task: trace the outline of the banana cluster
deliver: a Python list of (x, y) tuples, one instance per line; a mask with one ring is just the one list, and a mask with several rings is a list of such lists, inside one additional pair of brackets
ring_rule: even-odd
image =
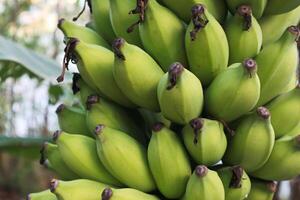
[(62, 73), (57, 80), (61, 82), (70, 62), (76, 64), (79, 73), (74, 73), (72, 88), (77, 103), (72, 106), (61, 104), (56, 111), (61, 130), (54, 133), (52, 142), (46, 142), (41, 151), (40, 163), (58, 175), (51, 181), (49, 190), (28, 195), (28, 200), (148, 200), (170, 199), (191, 200), (271, 200), (276, 190), (276, 181), (291, 179), (300, 173), (300, 86), (297, 74), (299, 59), (297, 45), (300, 35), (298, 24), (300, 20), (300, 0), (176, 0), (86, 0), (90, 8), (92, 21), (85, 27), (65, 19), (59, 20), (58, 27), (64, 34), (66, 46)]

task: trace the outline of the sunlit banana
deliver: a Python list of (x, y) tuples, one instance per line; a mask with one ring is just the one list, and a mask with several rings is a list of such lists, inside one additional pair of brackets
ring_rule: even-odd
[(45, 190), (45, 191), (34, 193), (32, 193), (28, 194), (28, 195), (26, 199), (27, 200), (57, 200), (56, 196), (52, 193), (51, 194), (50, 190)]
[(300, 5), (300, 0), (290, 0), (286, 1), (278, 0), (268, 0), (267, 6), (266, 6), (264, 14), (267, 15), (273, 15), (280, 14), (284, 13), (289, 12), (294, 9)]
[(88, 97), (92, 95), (96, 95), (97, 93), (86, 84), (79, 73), (74, 73), (73, 75), (72, 90), (74, 95), (76, 95), (79, 91), (79, 96), (81, 104), (85, 106), (87, 101)]
[(267, 0), (226, 0), (228, 7), (231, 13), (235, 13), (236, 9), (241, 5), (247, 5), (251, 7), (254, 15), (256, 19), (258, 19), (262, 16), (264, 11), (267, 4)]
[(246, 200), (273, 200), (273, 197), (277, 189), (277, 183), (272, 181), (265, 181), (257, 179), (251, 179), (251, 189), (249, 194)]
[(101, 199), (102, 200), (159, 200), (159, 198), (158, 198), (153, 195), (147, 194), (143, 192), (139, 191), (135, 189), (129, 188), (115, 189), (107, 188), (102, 192)]

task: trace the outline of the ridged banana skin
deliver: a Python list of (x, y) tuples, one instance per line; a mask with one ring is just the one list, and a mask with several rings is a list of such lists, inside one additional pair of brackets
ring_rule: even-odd
[(91, 0), (92, 11), (91, 15), (95, 26), (96, 31), (109, 43), (110, 43), (114, 40), (115, 36), (110, 20), (110, 0)]
[[(183, 140), (186, 148), (193, 159), (197, 164), (203, 164), (209, 166), (215, 164), (220, 161), (224, 154), (227, 146), (227, 141), (226, 136), (223, 129), (223, 125), (218, 121), (201, 118), (195, 120), (203, 123), (201, 129), (197, 130), (192, 127), (191, 122), (184, 127), (182, 131)], [(197, 136), (196, 134), (197, 131)]]
[(118, 86), (125, 95), (134, 103), (142, 108), (146, 108), (152, 111), (160, 111), (159, 106), (157, 98), (157, 89), (156, 89), (160, 79), (164, 74), (164, 73), (160, 67), (148, 54), (138, 47), (130, 44), (126, 42), (122, 39), (118, 39), (114, 42), (118, 43), (122, 43), (120, 50), (124, 56), (125, 60), (122, 59), (115, 55), (115, 58), (113, 74)]
[(263, 16), (260, 20), (259, 18), (259, 23), (261, 27), (263, 35), (263, 46), (265, 46), (274, 42), (281, 38), (281, 37), (289, 26), (294, 25), (299, 23), (300, 19), (300, 6), (289, 12), (276, 15), (269, 15)]
[(196, 40), (192, 41), (190, 34), (194, 27), (193, 21), (189, 25), (185, 37), (186, 52), (187, 54), (189, 65), (189, 70), (195, 74), (200, 80), (203, 86), (208, 86), (211, 82), (218, 74), (226, 69), (228, 65), (229, 53), (229, 48), (225, 32), (221, 26), (211, 14), (205, 8), (204, 14), (207, 18), (208, 22), (205, 27), (200, 30), (196, 35)]
[(85, 178), (117, 186), (121, 186), (120, 182), (115, 179), (105, 168), (99, 159), (97, 155), (96, 144), (95, 140), (85, 136), (72, 134), (68, 134), (63, 132), (60, 132), (56, 141), (56, 143), (58, 146), (60, 154), (68, 167), (82, 178)]
[(163, 116), (171, 121), (175, 122), (179, 124), (184, 124), (188, 123), (192, 119), (197, 117), (201, 114), (203, 107), (203, 94), (201, 82), (199, 80), (195, 75), (186, 69), (182, 67), (183, 71), (179, 77), (176, 84), (173, 88), (169, 89), (168, 88), (170, 84), (170, 79), (172, 79), (170, 72), (166, 73), (159, 82), (157, 89), (157, 94), (159, 103)]
[(296, 134), (300, 134), (300, 87), (297, 87), (291, 91), (276, 98), (267, 105), (267, 108), (270, 110), (272, 117), (271, 121), (275, 132), (276, 138), (279, 138), (286, 135)]
[(148, 192), (152, 191), (156, 188), (150, 169), (148, 165), (147, 156), (147, 152), (144, 146), (143, 146), (136, 140), (125, 133), (111, 128), (100, 125), (98, 128), (98, 132), (94, 132), (97, 134), (96, 139), (97, 149), (98, 155), (100, 159), (106, 168), (111, 174), (128, 187), (140, 190), (144, 192)]
[(262, 167), (255, 171), (251, 173), (251, 176), (262, 179), (267, 180), (274, 180), (276, 181), (292, 179), (292, 178), (297, 176), (300, 172), (300, 166), (299, 164), (300, 160), (299, 135), (294, 137), (289, 136), (283, 137), (277, 140), (276, 141), (272, 152), (268, 160)]
[(262, 16), (264, 11), (267, 4), (267, 0), (226, 0), (228, 7), (231, 13), (235, 13), (237, 7), (239, 7), (241, 5), (247, 5), (251, 6), (251, 7), (253, 11), (253, 15), (254, 15), (256, 19), (258, 19)]
[(268, 0), (267, 6), (266, 6), (264, 14), (267, 15), (273, 15), (280, 14), (284, 13), (289, 12), (294, 9), (300, 5), (300, 0), (293, 0), (285, 1), (285, 2), (281, 0)]
[(232, 121), (247, 113), (253, 109), (257, 103), (260, 95), (260, 81), (255, 71), (251, 76), (242, 63), (237, 63), (232, 65), (226, 70), (217, 76), (208, 88), (205, 93), (205, 108), (208, 113), (218, 119), (224, 120), (228, 122)]
[(233, 17), (226, 23), (225, 30), (229, 46), (229, 64), (238, 63), (242, 62), (244, 59), (251, 58), (255, 57), (260, 51), (262, 44), (262, 32), (260, 27), (256, 19), (251, 15), (251, 20), (252, 22), (250, 28), (247, 30), (244, 29), (245, 20), (237, 11), (234, 17)]
[(207, 169), (207, 174), (202, 177), (198, 176), (194, 170), (194, 172), (191, 176), (187, 184), (186, 191), (186, 192), (182, 200), (205, 200), (225, 200), (225, 193), (224, 189), (223, 184), (217, 173), (217, 172)]
[(161, 5), (155, 0), (149, 0), (145, 12), (145, 20), (139, 23), (139, 31), (140, 35), (144, 48), (160, 65), (165, 72), (168, 71), (170, 65), (175, 61), (182, 63), (184, 66), (188, 66), (185, 50), (185, 44), (184, 39), (186, 28), (182, 21), (174, 14), (169, 10)]
[(44, 191), (39, 192), (35, 193), (32, 193), (28, 195), (26, 200), (57, 200), (56, 196), (52, 193), (51, 194), (50, 190), (46, 190)]
[(297, 68), (299, 61), (297, 46), (297, 44), (295, 41), (296, 36), (288, 31), (286, 31), (284, 35), (278, 41), (267, 46), (261, 51), (255, 59), (258, 65), (258, 74), (261, 84), (261, 95), (257, 105), (258, 106), (264, 105), (275, 97), (279, 95), (292, 78)]
[[(135, 106), (122, 92), (119, 88), (113, 76), (114, 57), (114, 53), (109, 50), (97, 45), (87, 44), (80, 41), (76, 44), (75, 51), (79, 60), (77, 66), (79, 71), (82, 75), (82, 78), (87, 81), (87, 80), (92, 81), (95, 86), (98, 90), (102, 94), (106, 97), (115, 102), (126, 107), (133, 107)], [(85, 73), (86, 72), (88, 76), (86, 78)]]
[(176, 134), (162, 124), (158, 123), (159, 124), (154, 125), (150, 142), (148, 146), (148, 162), (153, 176), (157, 186), (160, 192), (166, 197), (170, 199), (178, 199), (184, 195), (187, 182), (191, 173), (191, 168), (185, 148)]
[[(225, 200), (243, 200), (247, 197), (250, 192), (251, 186), (251, 182), (249, 177), (243, 169), (242, 174), (242, 176), (240, 182), (235, 186), (233, 185), (235, 180), (234, 181), (233, 175), (234, 177), (234, 172), (231, 170), (235, 167), (226, 167), (222, 168), (217, 171), (219, 176), (222, 181), (225, 191)], [(256, 199), (259, 200), (261, 199)]]
[(136, 15), (129, 14), (130, 11), (135, 8), (136, 4), (136, 0), (109, 0), (110, 4), (110, 19), (114, 32), (117, 37), (121, 37), (123, 38), (131, 44), (138, 45), (136, 46), (142, 47), (142, 43), (139, 34), (139, 30), (134, 28), (133, 32), (128, 33), (127, 30), (131, 25), (139, 20), (139, 17)]
[(145, 193), (135, 189), (129, 188), (121, 188), (123, 189), (118, 189), (112, 190), (112, 192), (111, 196), (107, 198), (103, 197), (103, 193), (102, 196), (102, 200), (138, 200), (160, 200), (156, 196)]
[(111, 49), (110, 45), (99, 35), (96, 32), (89, 28), (82, 26), (78, 25), (75, 23), (74, 22), (63, 19), (60, 19), (58, 23), (58, 27), (63, 33), (65, 37), (72, 38), (77, 38), (82, 41), (87, 43), (92, 44), (103, 46), (105, 48)]
[(275, 135), (274, 130), (272, 126), (270, 117), (266, 118), (258, 115), (257, 113), (254, 113), (241, 120), (236, 130), (234, 135), (229, 142), (227, 150), (223, 159), (223, 162), (230, 165), (239, 165), (243, 167), (247, 173), (252, 172), (262, 167), (266, 163), (269, 158), (271, 153), (274, 146), (275, 139)]
[(249, 194), (246, 200), (273, 200), (274, 195), (276, 190), (276, 186), (275, 182), (268, 182), (256, 179), (251, 179), (251, 189)]

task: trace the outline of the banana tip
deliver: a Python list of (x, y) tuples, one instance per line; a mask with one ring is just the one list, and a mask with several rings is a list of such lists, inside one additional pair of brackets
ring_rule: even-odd
[(251, 6), (247, 5), (242, 5), (238, 7), (237, 10), (238, 14), (242, 16), (249, 15), (253, 14), (252, 13), (252, 11)]
[(94, 130), (95, 135), (100, 135), (105, 127), (105, 125), (100, 124), (96, 126)]
[(57, 27), (61, 29), (61, 27), (63, 23), (65, 20), (66, 19), (62, 18), (58, 20), (58, 22)]
[(57, 141), (57, 140), (61, 134), (62, 132), (63, 131), (58, 130), (54, 132), (53, 137), (53, 141)]
[(203, 4), (198, 4), (194, 5), (191, 9), (193, 17), (194, 16), (201, 14), (203, 14), (205, 12), (205, 8)]
[(113, 193), (112, 189), (110, 188), (105, 188), (102, 193), (101, 195), (101, 199), (104, 200), (108, 200), (112, 197)]
[(273, 193), (275, 193), (277, 190), (277, 183), (274, 181), (269, 182), (267, 183), (267, 187), (269, 190), (270, 191)]
[(288, 26), (288, 31), (296, 36), (297, 38), (298, 39), (300, 35), (300, 28), (297, 26), (290, 26), (289, 28)]
[(155, 132), (159, 132), (164, 126), (165, 125), (161, 122), (158, 122), (154, 124), (152, 128), (153, 131)]
[(50, 182), (50, 191), (53, 193), (58, 186), (59, 182), (57, 179), (52, 179)]
[(56, 110), (56, 114), (60, 114), (65, 108), (65, 105), (64, 104), (60, 104), (57, 108)]
[(112, 49), (116, 56), (117, 57), (123, 60), (125, 60), (125, 57), (121, 50), (121, 48), (125, 43), (126, 42), (125, 39), (121, 38), (117, 38), (113, 41), (112, 48)]
[(235, 188), (241, 188), (242, 186), (242, 180), (244, 171), (242, 167), (240, 166), (236, 166), (232, 167), (232, 178), (230, 182), (230, 187)]
[(207, 175), (208, 171), (208, 168), (207, 167), (203, 165), (198, 165), (200, 166), (197, 166), (195, 170), (195, 174), (199, 177), (203, 177)]
[(91, 95), (89, 96), (88, 97), (86, 103), (87, 108), (88, 110), (91, 109), (92, 105), (98, 103), (100, 101), (100, 97), (97, 95)]
[(270, 113), (268, 109), (265, 107), (260, 107), (258, 108), (257, 109), (257, 114), (264, 119), (268, 119), (270, 117)]

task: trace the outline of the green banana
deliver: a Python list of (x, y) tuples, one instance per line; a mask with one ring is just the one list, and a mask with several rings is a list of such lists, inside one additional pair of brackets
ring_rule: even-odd
[(115, 177), (120, 181), (126, 185), (132, 188), (147, 192), (153, 191), (155, 188), (155, 184), (153, 179), (148, 165), (146, 149), (136, 140), (125, 133), (102, 125), (98, 125), (95, 130), (98, 156), (108, 171)]
[(261, 85), (261, 94), (257, 106), (260, 106), (265, 104), (281, 93), (281, 92), (289, 82), (292, 78), (297, 68), (298, 62), (299, 60), (298, 55), (297, 44), (294, 40), (300, 37), (300, 32), (299, 28), (295, 26), (291, 26), (285, 33), (278, 41), (267, 46), (261, 51), (255, 59), (259, 67), (257, 72), (260, 79)]
[(27, 196), (26, 200), (57, 200), (56, 196), (52, 193), (51, 194), (50, 190), (46, 190), (41, 192), (36, 193), (32, 193)]
[(227, 150), (223, 159), (224, 163), (232, 165), (241, 165), (248, 173), (256, 170), (263, 166), (267, 161), (272, 151), (274, 145), (275, 139), (275, 134), (271, 122), (271, 117), (270, 113), (268, 109), (264, 107), (259, 107), (256, 111), (248, 116), (244, 117), (240, 122), (235, 132), (228, 145)]
[(163, 116), (172, 121), (181, 124), (186, 124), (192, 119), (197, 117), (201, 114), (203, 106), (203, 94), (201, 82), (199, 80), (195, 75), (183, 67), (183, 65), (179, 63), (173, 63), (168, 72), (161, 78), (157, 87), (157, 94), (159, 103)]
[(262, 44), (262, 32), (260, 27), (257, 21), (253, 16), (251, 6), (241, 5), (237, 10), (235, 14), (231, 19), (227, 21), (225, 28), (225, 32), (228, 40), (229, 48), (229, 64), (237, 63), (241, 62), (245, 59), (255, 57), (260, 51)]
[[(231, 167), (224, 167), (220, 169), (217, 170), (218, 174), (222, 181), (225, 191), (225, 200), (243, 200), (246, 198), (250, 191), (251, 187), (251, 183), (250, 179), (242, 167), (238, 166), (235, 166)], [(262, 199), (258, 199), (256, 200), (260, 200)]]
[(188, 27), (186, 32), (185, 41), (187, 56), (189, 64), (189, 68), (201, 81), (204, 86), (208, 86), (215, 77), (221, 72), (227, 68), (229, 56), (229, 49), (228, 44), (225, 33), (222, 27), (202, 4), (198, 4), (192, 7), (192, 20)]
[(184, 194), (183, 200), (198, 200), (202, 199), (209, 200), (225, 200), (225, 193), (224, 188), (222, 182), (217, 173), (217, 172), (210, 170), (205, 166), (204, 165), (201, 165), (197, 166), (189, 180), (187, 184), (186, 191), (185, 196)]
[(86, 105), (86, 102), (89, 96), (97, 94), (94, 90), (89, 87), (87, 83), (86, 84), (79, 73), (73, 73), (73, 77), (72, 88), (73, 94), (76, 95), (79, 91), (79, 95), (80, 101), (82, 105)]
[(247, 59), (242, 63), (237, 63), (233, 64), (226, 70), (217, 76), (211, 84), (206, 91), (205, 96), (205, 108), (209, 114), (221, 120), (228, 122), (232, 121), (240, 117), (253, 109), (257, 103), (260, 95), (260, 82), (258, 76), (256, 72), (257, 68), (256, 62), (251, 59)]
[(262, 16), (267, 4), (267, 1), (269, 0), (226, 0), (228, 7), (231, 13), (235, 13), (236, 9), (240, 6), (243, 5), (247, 5), (251, 7), (253, 12), (254, 17), (257, 19), (258, 19)]
[(159, 200), (158, 198), (153, 195), (147, 194), (137, 190), (131, 188), (127, 188), (117, 189), (114, 190), (110, 188), (106, 188), (102, 193), (101, 198), (101, 200)]
[(81, 135), (70, 134), (60, 131), (56, 131), (53, 136), (53, 140), (55, 141), (58, 146), (59, 151), (61, 156), (68, 167), (82, 178), (86, 178), (97, 181), (101, 181), (101, 182), (113, 185), (120, 186), (120, 182), (115, 179), (105, 168), (98, 158), (96, 150), (96, 144), (95, 140), (85, 136)]
[(125, 39), (128, 43), (136, 45), (140, 47), (142, 47), (142, 43), (140, 38), (138, 29), (133, 30), (129, 33), (128, 28), (129, 27), (134, 23), (139, 20), (139, 16), (129, 15), (130, 11), (136, 6), (135, 0), (109, 0), (110, 4), (110, 19), (114, 32), (117, 37), (121, 37)]
[(300, 158), (300, 135), (298, 135), (293, 137), (289, 136), (283, 137), (277, 140), (276, 141), (272, 152), (268, 160), (262, 167), (255, 171), (250, 174), (254, 177), (259, 178), (266, 180), (276, 180), (274, 181), (293, 179), (291, 178), (295, 177), (300, 174), (300, 164), (299, 166)]
[(56, 112), (58, 119), (60, 129), (66, 132), (76, 134), (80, 134), (88, 136), (91, 136), (90, 132), (86, 124), (86, 112), (83, 110), (79, 108), (72, 106), (72, 107), (62, 104), (61, 103), (56, 110)]
[(246, 200), (273, 200), (274, 195), (277, 189), (277, 185), (276, 182), (270, 181), (272, 182), (255, 179), (251, 179), (251, 189), (249, 194)]
[(121, 90), (132, 102), (141, 107), (146, 108), (152, 111), (159, 111), (159, 106), (157, 98), (157, 94), (156, 90), (158, 82), (164, 73), (160, 67), (148, 54), (138, 47), (130, 44), (121, 38), (117, 38), (113, 44), (113, 49), (115, 53), (115, 58), (113, 74), (116, 81), (118, 85)]
[(264, 14), (267, 15), (275, 15), (284, 13), (289, 12), (294, 9), (300, 5), (300, 0), (290, 0), (286, 1), (278, 0), (268, 0), (267, 6), (266, 6)]
[(263, 16), (260, 20), (259, 18), (259, 23), (261, 27), (263, 36), (263, 46), (265, 46), (272, 43), (277, 41), (284, 33), (288, 27), (298, 23), (300, 20), (300, 6), (289, 12), (277, 15), (271, 15)]
[(81, 179), (70, 181), (64, 181), (53, 179), (50, 184), (50, 188), (51, 192), (55, 194), (57, 196), (57, 200), (99, 200), (101, 197), (102, 192), (105, 188), (109, 187), (109, 185), (85, 179)]
[(185, 192), (186, 185), (190, 175), (191, 175), (191, 167), (188, 158), (188, 156), (180, 140), (175, 133), (166, 127), (162, 123), (158, 123), (153, 126), (152, 134), (148, 148), (148, 160), (151, 171), (157, 186), (160, 192), (166, 197), (170, 199), (177, 199), (181, 197)]
[(182, 131), (184, 144), (189, 153), (197, 164), (202, 164), (210, 166), (216, 163), (221, 160), (226, 150), (227, 144), (226, 136), (223, 129), (223, 125), (218, 121), (201, 118), (197, 118), (190, 121), (190, 123), (185, 126)]
[(178, 61), (187, 66), (187, 60), (185, 50), (184, 36), (186, 30), (185, 26), (182, 21), (178, 19), (176, 15), (166, 8), (162, 6), (155, 0), (137, 0), (137, 5), (136, 9), (131, 12), (135, 14), (139, 14), (140, 20), (131, 27), (132, 30), (136, 25), (139, 25), (139, 29), (140, 37), (142, 41), (144, 48), (160, 65), (164, 71), (168, 71), (169, 67), (174, 61)]
[(72, 171), (70, 169), (66, 164), (62, 158), (57, 145), (51, 143), (45, 142), (40, 152), (41, 153), (40, 164), (44, 165), (47, 168), (52, 170), (56, 172), (57, 175), (61, 178), (65, 180), (70, 180), (78, 178), (78, 175), (77, 175)]

